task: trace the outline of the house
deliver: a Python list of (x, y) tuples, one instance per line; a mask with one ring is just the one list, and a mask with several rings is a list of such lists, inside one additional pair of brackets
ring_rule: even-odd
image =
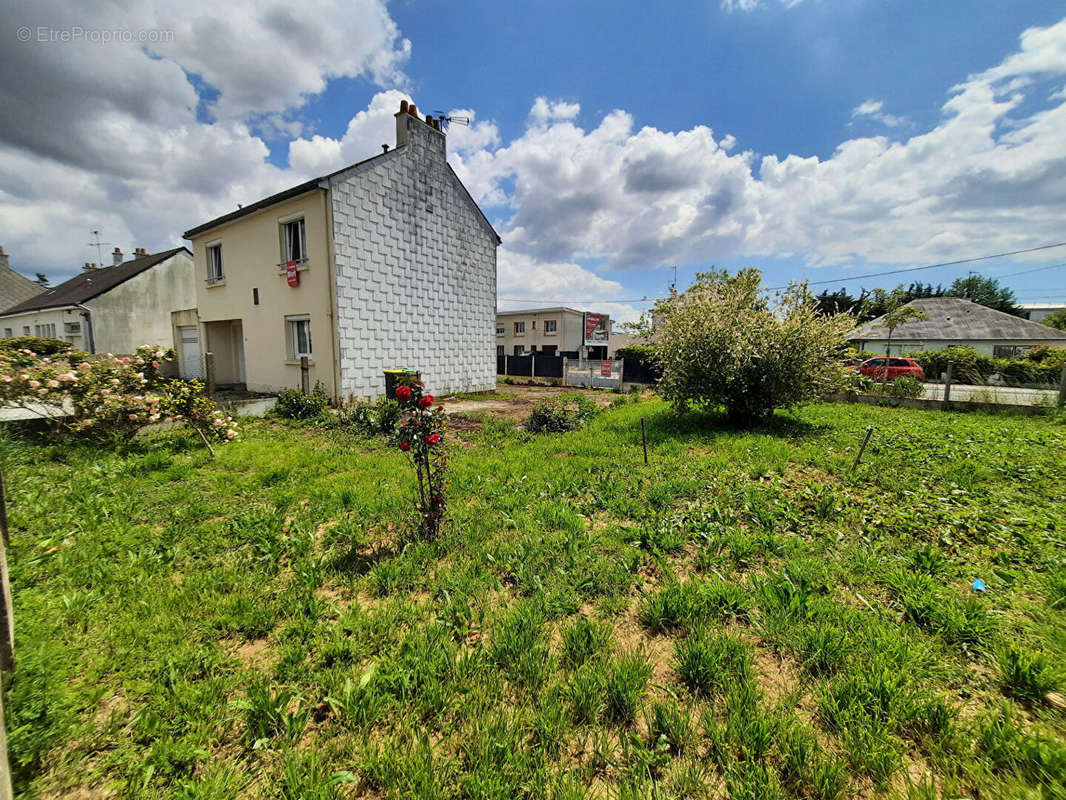
[(560, 355), (572, 358), (605, 359), (608, 355), (610, 323), (609, 315), (581, 311), (565, 307), (501, 311), (496, 313), (496, 355), (522, 355), (528, 353), (537, 353), (545, 355)]
[(1046, 317), (1050, 315), (1066, 309), (1066, 303), (1024, 303), (1018, 305), (1022, 310), (1025, 318), (1035, 322), (1042, 322)]
[(308, 357), (311, 384), (320, 382), (333, 400), (377, 396), (384, 391), (383, 369), (415, 368), (434, 392), (493, 389), (492, 330), (496, 290), (496, 251), (501, 239), (446, 161), (446, 135), (438, 119), (419, 117), (416, 106), (403, 101), (396, 116), (396, 146), (376, 156), (266, 198), (187, 231), (196, 262), (198, 321), (181, 327), (183, 340), (199, 336), (198, 349), (213, 352), (217, 384), (244, 384), (249, 390), (271, 392), (301, 385), (301, 357)]
[[(985, 354), (1000, 357), (1011, 357), (1024, 350), (1039, 345), (1066, 346), (1066, 331), (1061, 331), (960, 298), (941, 297), (915, 300), (907, 304), (925, 314), (928, 319), (908, 321), (896, 328), (891, 335), (892, 353), (927, 349), (931, 350), (956, 345), (970, 346)], [(882, 316), (853, 330), (847, 337), (856, 347), (884, 355), (890, 337)]]
[(0, 310), (7, 309), (32, 298), (44, 291), (45, 287), (15, 271), (10, 267), (8, 254), (0, 246)]
[(0, 313), (0, 329), (4, 337), (27, 335), (54, 337), (71, 342), (76, 348), (92, 352), (131, 353), (142, 344), (175, 346), (172, 313), (195, 306), (195, 292), (192, 255), (184, 246), (152, 254), (138, 247), (130, 260), (123, 260), (122, 251), (115, 247), (112, 266), (102, 267), (87, 263), (80, 274)]

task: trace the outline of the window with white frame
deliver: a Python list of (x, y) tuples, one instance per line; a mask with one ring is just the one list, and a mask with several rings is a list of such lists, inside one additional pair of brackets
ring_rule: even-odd
[(34, 335), (38, 337), (47, 337), (54, 338), (56, 332), (55, 323), (49, 323), (47, 324), (40, 324), (34, 325)]
[(496, 329), (496, 336), (505, 336), (505, 326), (503, 325), (497, 324)]
[(305, 222), (303, 218), (283, 222), (281, 226), (282, 240), (282, 249), (283, 263), (286, 264), (291, 261), (303, 264), (307, 259), (305, 228)]
[(81, 334), (81, 326), (80, 322), (64, 322), (64, 333), (70, 335), (77, 334)]
[(13, 329), (11, 328), (4, 328), (4, 337), (7, 338), (13, 338)]
[(557, 334), (557, 320), (544, 320), (544, 334)]
[(225, 280), (225, 276), (223, 266), (223, 260), (222, 247), (221, 243), (206, 246), (207, 266), (207, 283), (218, 283)]
[(517, 335), (524, 335), (525, 331), (525, 321), (522, 322), (514, 322), (514, 333), (517, 337)]
[(309, 315), (286, 317), (289, 353), (291, 360), (298, 360), (304, 356), (312, 358), (312, 345)]
[(26, 325), (27, 326), (23, 326), (23, 335), (26, 336), (30, 335), (31, 331), (30, 326)]

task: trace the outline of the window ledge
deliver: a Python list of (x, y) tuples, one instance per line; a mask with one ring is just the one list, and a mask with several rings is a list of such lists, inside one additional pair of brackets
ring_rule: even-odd
[[(302, 362), (298, 359), (294, 360), (289, 359), (284, 362), (286, 365), (293, 366), (300, 366)], [(308, 366), (310, 367), (315, 366), (315, 361), (312, 359), (308, 359)]]
[[(299, 272), (305, 271), (309, 269), (309, 265), (306, 260), (296, 265), (296, 270)], [(283, 276), (287, 273), (287, 269), (284, 265), (280, 265), (277, 269), (277, 273), (279, 276)]]
[(226, 285), (226, 280), (227, 279), (223, 278), (218, 280), (209, 280), (211, 279), (205, 281), (206, 287), (209, 289), (221, 287)]

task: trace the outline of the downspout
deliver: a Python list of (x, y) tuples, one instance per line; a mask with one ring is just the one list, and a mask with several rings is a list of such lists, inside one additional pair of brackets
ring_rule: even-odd
[(85, 320), (87, 349), (90, 354), (95, 354), (95, 346), (92, 323), (91, 310), (85, 306), (79, 303), (72, 304), (81, 310), (80, 316)]
[(334, 383), (334, 398), (338, 405), (342, 404), (341, 389), (340, 364), (340, 354), (339, 309), (337, 305), (334, 224), (331, 181), (326, 183), (323, 195), (323, 202), (326, 206), (328, 225), (327, 235), (329, 274), (328, 284), (331, 322), (333, 341), (333, 348), (332, 367)]

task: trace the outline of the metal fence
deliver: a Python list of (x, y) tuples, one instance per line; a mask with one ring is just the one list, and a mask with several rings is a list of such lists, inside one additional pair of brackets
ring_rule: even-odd
[(631, 358), (607, 360), (585, 360), (575, 357), (542, 355), (530, 353), (517, 356), (497, 355), (497, 374), (506, 376), (563, 379), (565, 385), (574, 386), (618, 388), (623, 380), (627, 383), (656, 383), (660, 376), (658, 370), (640, 359)]

